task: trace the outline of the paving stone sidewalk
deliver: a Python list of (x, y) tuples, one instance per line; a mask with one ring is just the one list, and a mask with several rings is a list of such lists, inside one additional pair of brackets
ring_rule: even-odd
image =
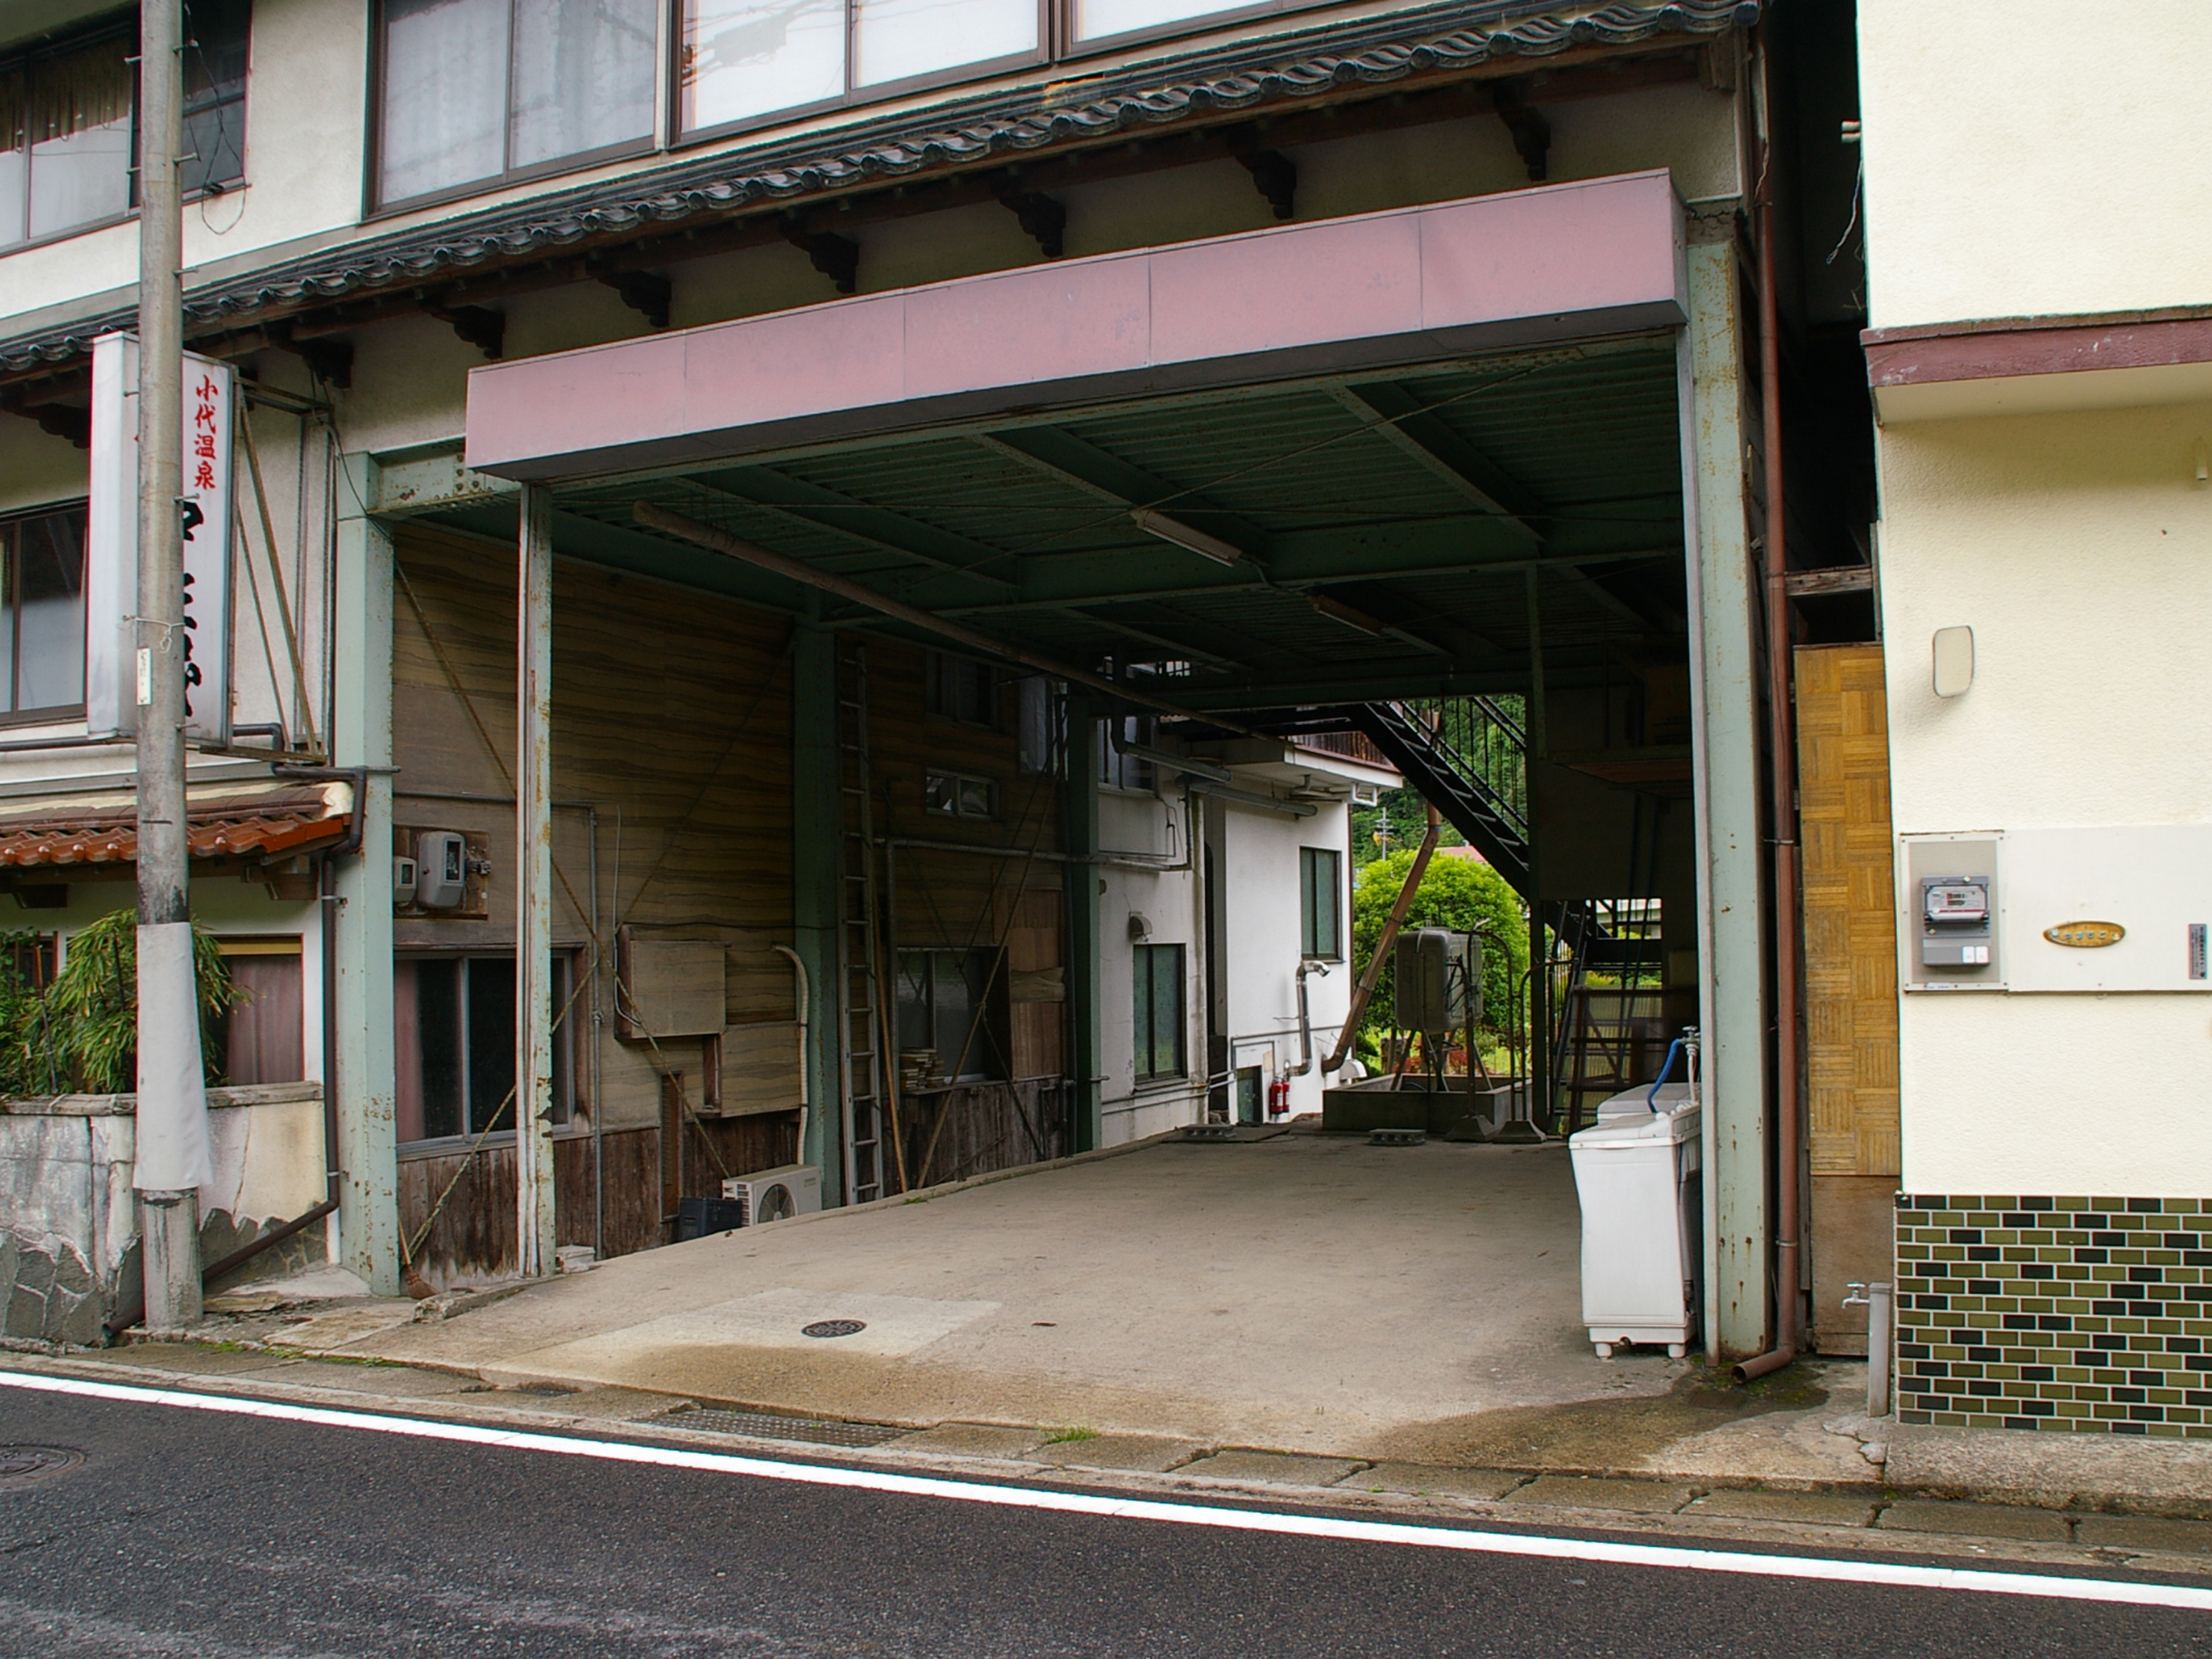
[(2173, 1513), (2128, 1513), (2124, 1498), (1991, 1504), (1897, 1487), (1876, 1467), (1853, 1489), (1796, 1490), (1762, 1483), (1752, 1473), (1725, 1482), (1324, 1457), (1152, 1437), (986, 1423), (948, 1422), (921, 1429), (876, 1428), (733, 1409), (633, 1389), (546, 1384), (498, 1387), (462, 1372), (309, 1357), (269, 1346), (150, 1341), (99, 1355), (0, 1355), (8, 1369), (170, 1386), (568, 1432), (610, 1432), (672, 1443), (1018, 1480), (1048, 1480), (1157, 1493), (1250, 1497), (1283, 1504), (1498, 1521), (1523, 1527), (1639, 1532), (1917, 1555), (1993, 1557), (2054, 1565), (2126, 1565), (2173, 1574), (2212, 1576), (2212, 1488), (2196, 1487), (2192, 1501), (2149, 1500)]

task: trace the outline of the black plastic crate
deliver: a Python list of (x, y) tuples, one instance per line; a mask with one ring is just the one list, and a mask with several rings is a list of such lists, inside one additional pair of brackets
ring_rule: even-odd
[(737, 1229), (745, 1224), (745, 1206), (740, 1200), (718, 1198), (686, 1198), (679, 1200), (674, 1242), (684, 1242)]

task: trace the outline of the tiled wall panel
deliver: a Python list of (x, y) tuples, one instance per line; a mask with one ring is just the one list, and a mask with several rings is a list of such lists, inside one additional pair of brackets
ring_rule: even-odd
[(1897, 1199), (1897, 1412), (1905, 1423), (2116, 1432), (2172, 1437), (2212, 1438), (2212, 1200), (2073, 1196), (1899, 1195)]

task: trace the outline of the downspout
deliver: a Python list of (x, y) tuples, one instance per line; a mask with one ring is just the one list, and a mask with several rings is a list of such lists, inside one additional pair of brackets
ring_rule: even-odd
[(1307, 981), (1310, 972), (1326, 975), (1328, 970), (1326, 964), (1314, 958), (1301, 959), (1296, 973), (1296, 994), (1302, 1058), (1299, 1063), (1286, 1073), (1287, 1076), (1304, 1076), (1312, 1071), (1316, 1058), (1314, 1048)]
[(793, 948), (777, 943), (770, 948), (790, 961), (793, 969), (799, 1054), (799, 1098), (796, 1163), (806, 1164), (806, 1140), (810, 1108), (809, 1071), (811, 1058), (809, 1049), (809, 981), (804, 962)]
[(1798, 848), (1795, 832), (1794, 749), (1791, 702), (1791, 643), (1786, 576), (1786, 513), (1781, 428), (1778, 303), (1773, 227), (1773, 112), (1768, 48), (1763, 37), (1760, 45), (1760, 94), (1766, 129), (1758, 225), (1759, 301), (1762, 437), (1765, 449), (1765, 570), (1776, 953), (1777, 1218), (1773, 1289), (1775, 1346), (1734, 1368), (1737, 1381), (1747, 1382), (1788, 1365), (1796, 1355), (1799, 1333), (1800, 1217)]

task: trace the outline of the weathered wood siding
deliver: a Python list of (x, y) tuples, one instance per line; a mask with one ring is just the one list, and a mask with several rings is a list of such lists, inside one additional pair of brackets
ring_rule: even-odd
[[(580, 1106), (611, 1131), (644, 1127), (657, 1147), (652, 1158), (608, 1159), (608, 1212), (650, 1211), (657, 1243), (662, 1073), (678, 1070), (696, 1107), (705, 1048), (699, 1039), (626, 1043), (612, 1036), (614, 928), (626, 923), (644, 937), (717, 940), (724, 945), (728, 1030), (721, 1045), (723, 1111), (789, 1115), (799, 1099), (794, 995), (789, 964), (770, 947), (792, 941), (790, 665), (787, 619), (703, 595), (559, 559), (553, 592), (553, 789), (556, 945), (575, 952), (583, 987), (577, 1077)], [(410, 524), (394, 532), (399, 574), (394, 631), (395, 820), (405, 824), (481, 832), (492, 856), (486, 914), (479, 919), (403, 915), (394, 923), (399, 951), (510, 950), (514, 945), (515, 553), (505, 544)], [(512, 1166), (485, 1156), (449, 1205), (481, 1217), (482, 1237), (454, 1233), (455, 1261), (478, 1249), (512, 1251)], [(604, 1097), (594, 1101), (588, 1018), (594, 1002), (606, 1020), (599, 1057)], [(574, 1188), (562, 1186), (562, 1238), (574, 1238)], [(641, 1227), (626, 1218), (609, 1252), (637, 1247)]]

